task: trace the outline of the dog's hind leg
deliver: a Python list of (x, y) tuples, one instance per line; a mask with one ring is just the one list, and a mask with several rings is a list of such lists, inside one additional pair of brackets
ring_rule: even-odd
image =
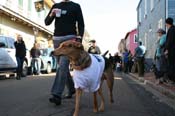
[(76, 89), (75, 103), (75, 110), (73, 116), (78, 116), (79, 110), (80, 99), (82, 92), (82, 90), (80, 89)]
[(110, 101), (112, 104), (114, 102), (113, 97), (113, 90), (114, 80), (114, 76), (112, 71), (110, 71), (105, 74), (107, 83), (109, 89)]
[(97, 91), (93, 93), (93, 101), (94, 99), (93, 104), (94, 105), (93, 108), (94, 106), (93, 110), (95, 113), (98, 112), (98, 108), (97, 97)]
[(103, 112), (104, 110), (104, 97), (102, 93), (102, 88), (101, 87), (103, 86), (101, 86), (98, 91), (99, 94), (101, 98), (101, 103), (100, 104), (99, 111)]

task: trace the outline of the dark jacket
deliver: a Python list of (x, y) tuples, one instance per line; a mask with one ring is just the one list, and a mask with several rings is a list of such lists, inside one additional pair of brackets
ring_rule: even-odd
[(168, 51), (173, 51), (174, 53), (175, 45), (175, 26), (171, 26), (168, 31), (167, 34), (166, 42), (165, 45), (165, 49), (170, 50)]
[[(53, 5), (45, 20), (45, 24), (48, 25), (50, 25), (55, 18), (55, 25), (54, 36), (58, 36), (73, 35), (78, 35), (82, 37), (84, 33), (84, 21), (81, 8), (80, 5), (71, 1), (69, 2), (63, 2), (57, 3)], [(58, 17), (54, 16), (50, 17), (49, 15), (54, 8), (57, 8), (62, 10), (61, 13), (61, 17)], [(76, 30), (76, 22), (78, 22), (78, 33)]]
[(21, 58), (26, 56), (26, 47), (24, 41), (23, 40), (20, 42), (15, 41), (14, 44), (14, 45), (16, 49), (16, 57), (21, 57)]
[(34, 58), (39, 58), (40, 54), (41, 56), (40, 50), (33, 47), (30, 52), (31, 57)]

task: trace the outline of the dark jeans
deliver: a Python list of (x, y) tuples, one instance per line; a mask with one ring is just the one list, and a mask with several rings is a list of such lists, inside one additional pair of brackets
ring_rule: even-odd
[(139, 77), (143, 77), (144, 75), (144, 57), (138, 57), (137, 60), (138, 74)]
[(169, 79), (175, 82), (175, 55), (174, 50), (169, 50), (168, 57), (168, 75)]
[(126, 62), (124, 64), (124, 72), (127, 73), (128, 73), (129, 69), (129, 65), (128, 64), (130, 63)]
[(17, 75), (20, 76), (22, 75), (22, 72), (24, 60), (26, 58), (22, 57), (16, 57), (17, 63), (17, 68), (16, 72), (17, 70)]
[(164, 77), (165, 73), (167, 73), (168, 66), (167, 63), (168, 65), (167, 60), (163, 54), (162, 56), (158, 57), (156, 57), (156, 72), (155, 70), (156, 79), (158, 79), (162, 77)]
[(32, 74), (37, 73), (35, 74), (40, 74), (41, 64), (41, 59), (39, 58), (32, 58), (31, 66), (31, 70)]
[[(68, 93), (70, 96), (72, 92), (75, 91), (74, 84), (72, 78), (70, 74), (69, 65), (69, 61), (67, 57), (65, 56), (60, 56), (58, 59), (58, 66), (55, 79), (51, 90), (51, 94), (54, 96), (58, 96), (61, 97), (64, 90), (65, 86), (66, 85), (68, 89)], [(54, 35), (53, 39), (54, 43), (54, 48), (60, 47), (59, 46), (60, 44), (65, 41), (73, 39), (77, 36), (73, 35), (69, 35), (67, 36), (55, 37)]]
[(72, 78), (70, 74), (69, 67), (69, 61), (67, 57), (66, 56), (62, 56), (60, 57), (59, 58), (59, 65), (56, 73), (56, 77), (51, 91), (52, 95), (61, 97), (64, 90), (65, 86), (66, 85), (68, 89), (68, 94), (71, 95), (71, 94), (74, 90), (74, 84)]

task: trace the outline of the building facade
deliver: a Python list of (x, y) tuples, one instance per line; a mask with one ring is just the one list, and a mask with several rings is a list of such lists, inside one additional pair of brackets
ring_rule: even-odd
[(154, 43), (156, 42), (158, 37), (156, 31), (160, 28), (162, 28), (166, 30), (165, 23), (165, 19), (168, 17), (170, 17), (174, 19), (175, 22), (175, 0), (140, 0), (140, 1), (137, 8), (137, 17), (138, 27), (137, 25), (138, 33), (138, 37), (139, 41), (142, 41), (144, 45), (147, 49), (146, 57), (148, 58), (152, 58), (154, 57), (156, 44)]
[(1, 0), (0, 5), (0, 35), (10, 36), (11, 37), (16, 38), (17, 33), (18, 34), (22, 35), (26, 44), (27, 49), (31, 49), (31, 47), (33, 47), (34, 42), (35, 42), (39, 43), (40, 47), (49, 47), (49, 44), (50, 46), (52, 42), (53, 26), (46, 27), (44, 23), (44, 20), (46, 16), (54, 2), (51, 0), (38, 0), (44, 5), (44, 9), (40, 10), (42, 11), (37, 11), (36, 7), (35, 2), (39, 2), (35, 0)]
[(127, 33), (126, 34), (124, 39), (121, 39), (120, 43), (119, 41), (118, 50), (121, 55), (125, 50), (125, 49), (130, 50), (132, 55), (134, 55), (135, 51), (135, 47), (136, 48), (138, 44), (137, 40), (138, 42), (137, 35), (137, 29), (133, 29), (133, 30)]
[(133, 56), (135, 52), (135, 48), (138, 46), (137, 37), (137, 29), (135, 29), (127, 33), (125, 39), (126, 43), (126, 47), (128, 51), (129, 50)]

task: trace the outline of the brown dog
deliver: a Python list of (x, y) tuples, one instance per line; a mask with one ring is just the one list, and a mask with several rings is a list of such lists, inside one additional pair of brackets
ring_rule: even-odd
[[(84, 91), (88, 91), (93, 92), (94, 106), (93, 111), (96, 112), (99, 110), (100, 111), (104, 111), (104, 98), (102, 92), (102, 84), (104, 79), (105, 81), (106, 79), (109, 90), (110, 98), (110, 102), (113, 103), (113, 92), (112, 94), (113, 89), (114, 77), (111, 63), (110, 62), (107, 58), (105, 58), (100, 55), (95, 55), (89, 54), (85, 51), (83, 46), (81, 43), (70, 40), (71, 41), (66, 41), (62, 43), (59, 47), (60, 48), (55, 49), (53, 54), (57, 56), (65, 55), (66, 56), (69, 58), (70, 62), (72, 65), (74, 70), (73, 73), (73, 78), (75, 86), (76, 91), (75, 108), (74, 115), (72, 116), (78, 116), (79, 110), (80, 97), (83, 90)], [(101, 98), (101, 103), (99, 108), (98, 110), (97, 101), (97, 92), (98, 92)]]

